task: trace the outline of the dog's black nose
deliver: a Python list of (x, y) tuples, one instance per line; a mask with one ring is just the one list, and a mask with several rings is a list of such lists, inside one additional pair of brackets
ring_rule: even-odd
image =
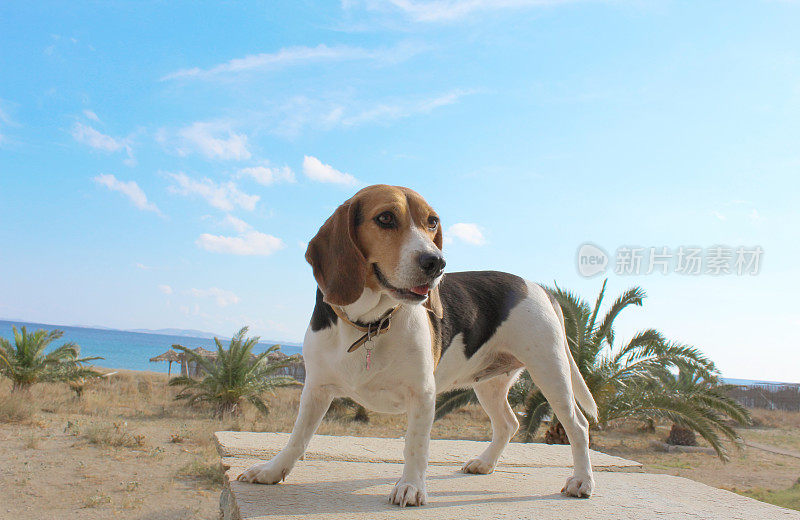
[(442, 255), (431, 253), (421, 253), (419, 256), (419, 264), (423, 272), (430, 277), (435, 277), (442, 273), (446, 264), (445, 260)]

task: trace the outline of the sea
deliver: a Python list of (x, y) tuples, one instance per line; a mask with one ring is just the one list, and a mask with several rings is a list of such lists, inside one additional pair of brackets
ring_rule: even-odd
[[(150, 362), (149, 359), (165, 352), (175, 343), (189, 348), (202, 347), (209, 350), (216, 350), (214, 339), (182, 335), (178, 335), (73, 326), (69, 326), (0, 320), (0, 336), (14, 343), (13, 327), (25, 326), (28, 332), (40, 329), (51, 330), (57, 329), (63, 331), (64, 335), (49, 346), (46, 353), (66, 342), (73, 342), (80, 346), (81, 357), (102, 356), (102, 360), (93, 361), (94, 365), (106, 368), (140, 370), (167, 373), (168, 362)], [(288, 355), (301, 353), (301, 345), (294, 343), (263, 342), (256, 345), (253, 353), (260, 353), (275, 344), (281, 344), (281, 351)], [(224, 347), (228, 346), (230, 338), (219, 337)], [(176, 367), (174, 363), (171, 372), (175, 373)]]

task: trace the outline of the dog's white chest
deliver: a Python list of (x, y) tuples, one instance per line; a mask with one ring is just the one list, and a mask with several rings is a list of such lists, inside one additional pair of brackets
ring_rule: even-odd
[(399, 315), (387, 333), (376, 337), (369, 343), (352, 352), (347, 352), (348, 348), (359, 336), (358, 332), (347, 328), (328, 331), (324, 334), (311, 338), (307, 345), (308, 355), (314, 358), (315, 377), (333, 389), (335, 394), (352, 398), (369, 409), (385, 413), (401, 413), (406, 411), (408, 397), (429, 386), (433, 388), (433, 370), (430, 346), (430, 334), (426, 326), (420, 328), (417, 316)]
[(409, 390), (409, 385), (420, 377), (409, 377), (414, 365), (418, 370), (425, 364), (419, 351), (414, 348), (409, 349), (407, 344), (398, 343), (393, 337), (380, 337), (371, 346), (370, 350), (363, 347), (342, 357), (337, 370), (340, 372), (339, 383), (345, 393), (368, 408), (385, 413), (400, 413), (406, 411), (406, 400)]

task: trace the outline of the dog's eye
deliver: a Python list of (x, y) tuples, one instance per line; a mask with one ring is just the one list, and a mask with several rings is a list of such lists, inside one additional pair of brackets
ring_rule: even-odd
[(428, 219), (428, 227), (430, 231), (435, 231), (439, 224), (439, 220), (438, 217), (434, 216), (429, 216)]
[(376, 223), (381, 227), (387, 229), (396, 227), (396, 219), (393, 213), (389, 211), (385, 211), (377, 216), (375, 219)]

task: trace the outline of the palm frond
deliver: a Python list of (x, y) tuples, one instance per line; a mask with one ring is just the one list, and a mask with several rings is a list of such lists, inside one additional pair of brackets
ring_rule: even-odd
[(264, 400), (259, 396), (255, 395), (251, 395), (246, 397), (249, 402), (265, 416), (269, 415), (269, 408)]
[(529, 397), (527, 402), (524, 416), (520, 422), (520, 432), (523, 436), (523, 442), (532, 442), (538, 429), (546, 416), (551, 413), (551, 408), (541, 392), (535, 391)]
[(594, 343), (598, 343), (604, 339), (609, 344), (613, 344), (614, 338), (613, 323), (622, 311), (627, 307), (631, 305), (641, 306), (647, 295), (644, 290), (637, 286), (628, 289), (613, 302), (601, 323), (594, 332)]
[(472, 403), (478, 403), (477, 397), (473, 389), (456, 389), (445, 392), (436, 397), (435, 420), (437, 420), (452, 412)]
[(595, 329), (596, 323), (596, 319), (603, 300), (608, 279), (607, 278), (603, 280), (603, 284), (594, 305), (588, 324), (587, 330), (593, 333)]

